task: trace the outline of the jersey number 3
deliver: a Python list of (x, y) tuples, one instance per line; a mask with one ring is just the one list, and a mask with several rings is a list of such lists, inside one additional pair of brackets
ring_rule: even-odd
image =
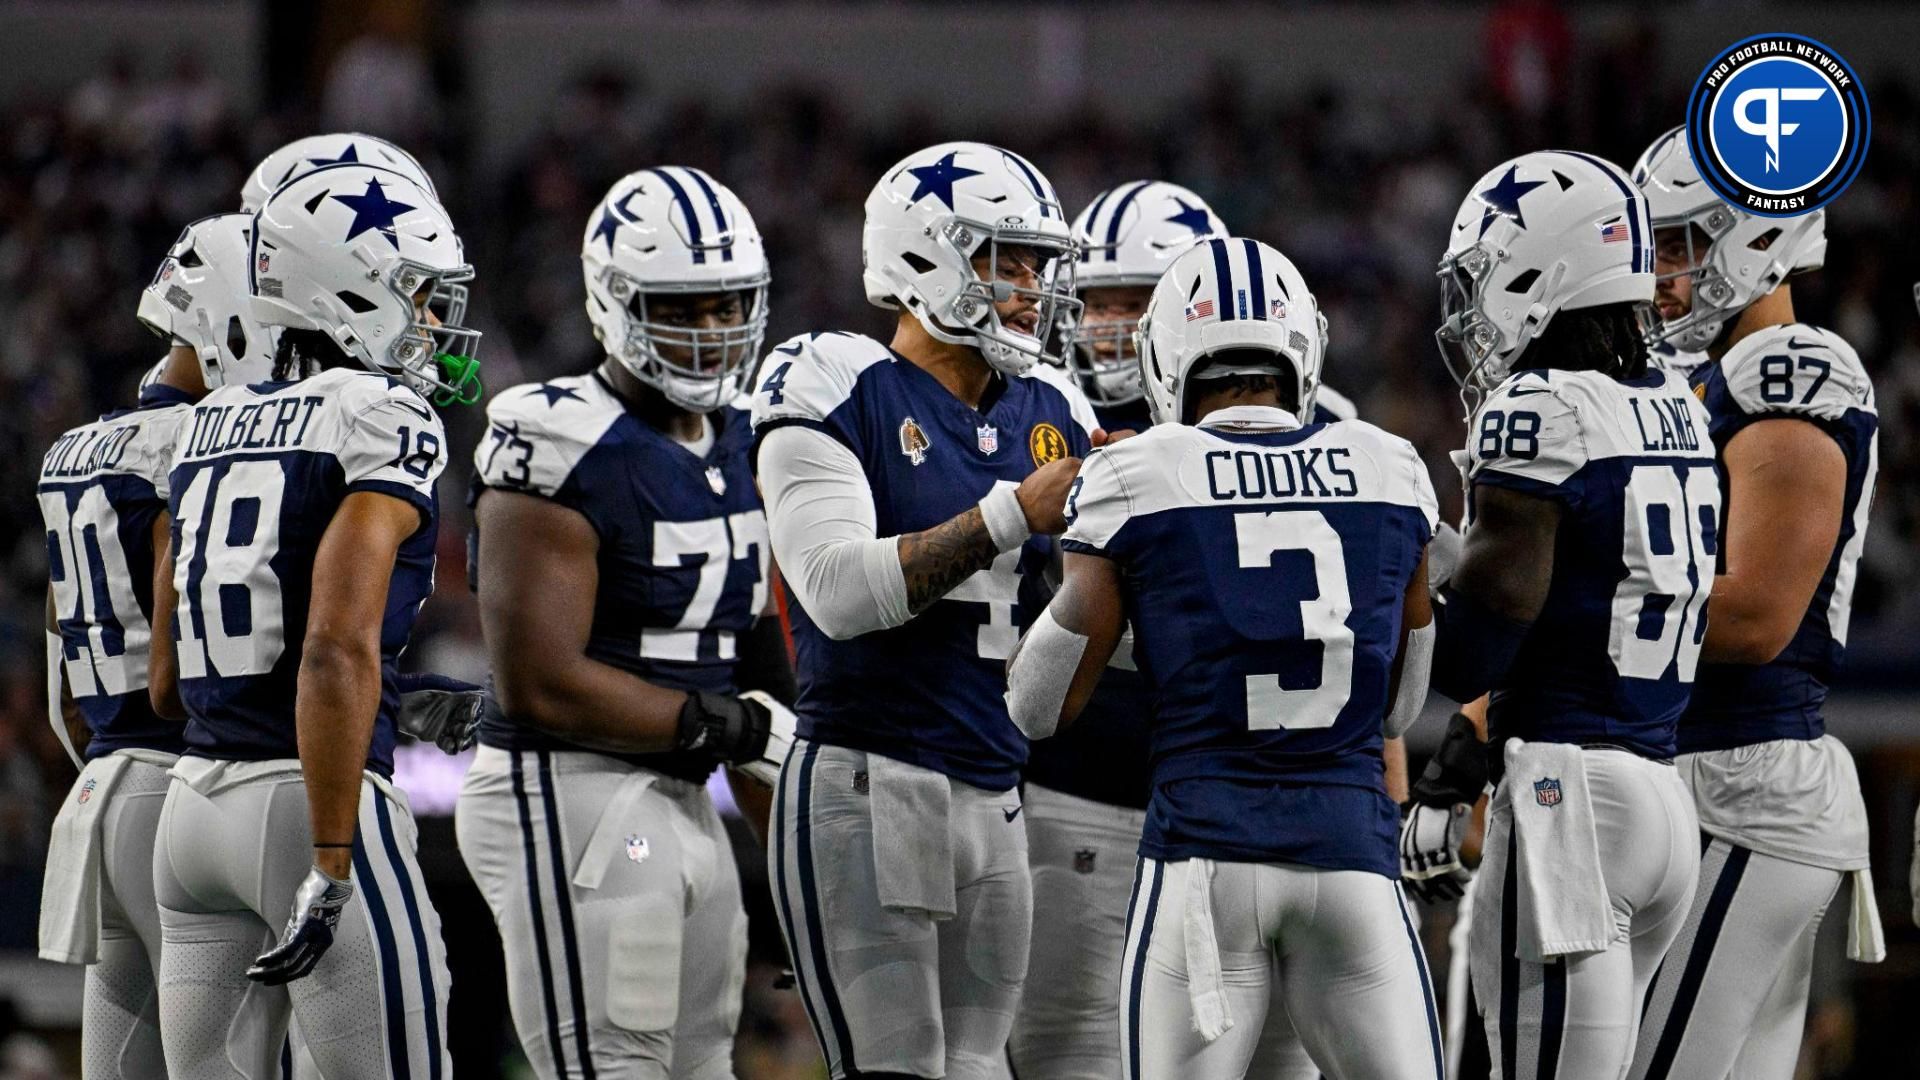
[(1317, 587), (1315, 596), (1299, 601), (1303, 640), (1322, 643), (1320, 679), (1315, 687), (1289, 690), (1281, 686), (1279, 674), (1254, 674), (1244, 677), (1248, 726), (1252, 730), (1308, 730), (1332, 727), (1351, 696), (1355, 638), (1347, 623), (1352, 605), (1341, 539), (1322, 513), (1312, 511), (1285, 511), (1265, 513), (1239, 513), (1234, 516), (1239, 566), (1244, 569), (1269, 569), (1275, 552), (1299, 550), (1309, 554)]

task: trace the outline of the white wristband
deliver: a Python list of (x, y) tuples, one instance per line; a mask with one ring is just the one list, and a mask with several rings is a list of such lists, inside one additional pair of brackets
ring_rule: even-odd
[(1004, 553), (1022, 545), (1031, 535), (1024, 510), (1020, 504), (1014, 486), (996, 486), (978, 505), (997, 551)]

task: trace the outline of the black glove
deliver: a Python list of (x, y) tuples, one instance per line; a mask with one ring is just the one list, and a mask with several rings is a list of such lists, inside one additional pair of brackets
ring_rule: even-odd
[(473, 746), (488, 695), (483, 687), (428, 672), (396, 675), (396, 686), (400, 693), (401, 709), (398, 721), (399, 730), (420, 741), (433, 743), (446, 754), (457, 754)]
[(1441, 745), (1410, 789), (1410, 802), (1430, 807), (1447, 808), (1460, 804), (1473, 805), (1482, 794), (1489, 777), (1487, 744), (1480, 740), (1471, 720), (1462, 713), (1455, 713), (1450, 720)]
[(688, 697), (679, 715), (676, 748), (685, 751), (704, 751), (729, 764), (742, 764), (759, 760), (765, 751), (772, 726), (771, 711), (760, 702), (719, 693), (693, 692)]
[(333, 878), (317, 867), (312, 867), (296, 893), (291, 914), (279, 943), (272, 949), (258, 957), (246, 974), (252, 980), (271, 985), (280, 985), (303, 977), (310, 973), (330, 946), (343, 908), (354, 894), (351, 882)]

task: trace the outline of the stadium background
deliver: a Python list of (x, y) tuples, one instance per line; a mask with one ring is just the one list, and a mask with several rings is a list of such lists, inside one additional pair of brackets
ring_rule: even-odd
[[(1845, 963), (1837, 938), (1821, 951), (1802, 1076), (1910, 1075), (1920, 1052), (1920, 938), (1908, 916), (1907, 861), (1920, 785), (1920, 440), (1920, 330), (1912, 297), (1920, 225), (1920, 9), (1903, 5), (1746, 7), (1724, 3), (1616, 6), (1515, 1), (1487, 6), (1291, 3), (1276, 11), (1224, 4), (726, 4), (523, 2), (0, 3), (0, 1079), (70, 1075), (77, 1039), (79, 972), (32, 959), (39, 875), (51, 815), (74, 775), (46, 725), (40, 629), (46, 557), (32, 491), (41, 452), (61, 430), (130, 399), (137, 376), (163, 349), (134, 319), (136, 293), (186, 221), (233, 208), (247, 168), (292, 136), (353, 129), (391, 137), (425, 160), (479, 270), (473, 310), (489, 387), (586, 369), (597, 354), (583, 311), (577, 252), (588, 209), (618, 175), (661, 162), (703, 166), (741, 194), (765, 233), (774, 268), (770, 343), (807, 328), (884, 329), (858, 289), (860, 202), (880, 171), (908, 150), (952, 137), (1002, 142), (1036, 161), (1075, 211), (1098, 189), (1141, 176), (1175, 179), (1206, 196), (1234, 231), (1274, 243), (1298, 262), (1333, 323), (1327, 377), (1373, 420), (1421, 445), (1451, 514), (1459, 494), (1445, 453), (1462, 442), (1458, 401), (1430, 343), (1438, 302), (1431, 271), (1453, 209), (1470, 181), (1503, 157), (1548, 145), (1584, 149), (1625, 164), (1678, 118), (1691, 79), (1713, 50), (1750, 33), (1787, 29), (1820, 38), (1856, 64), (1875, 120), (1866, 171), (1830, 211), (1828, 269), (1794, 283), (1799, 316), (1835, 328), (1855, 344), (1877, 383), (1882, 424), (1880, 485), (1855, 598), (1850, 674), (1829, 715), (1855, 752), (1875, 823), (1874, 866), (1891, 955), (1877, 968)], [(449, 811), (462, 763), (423, 753), (409, 758), (401, 776), (422, 813), (422, 856), (444, 918), (454, 967), (452, 1038), (462, 1076), (519, 1076), (492, 927), (454, 849)], [(743, 1078), (812, 1077), (820, 1068), (796, 996), (771, 987), (781, 959), (756, 844), (741, 831), (742, 870), (754, 908), (754, 958), (737, 1067)], [(446, 515), (439, 579), (409, 656), (416, 666), (479, 678), (485, 663), (464, 571), (465, 488), (479, 408), (449, 412), (456, 453), (440, 490)], [(1443, 962), (1448, 911), (1426, 925), (1433, 957)], [(1440, 725), (1416, 732), (1416, 759)]]

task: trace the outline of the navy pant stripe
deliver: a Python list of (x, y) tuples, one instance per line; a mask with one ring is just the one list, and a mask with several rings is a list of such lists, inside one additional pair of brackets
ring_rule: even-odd
[(1563, 1041), (1567, 1006), (1568, 982), (1568, 961), (1564, 958), (1557, 962), (1543, 965), (1544, 976), (1542, 1021), (1537, 1080), (1555, 1080)]
[(372, 868), (360, 829), (356, 831), (352, 855), (357, 888), (366, 901), (373, 926), (380, 959), (382, 990), (387, 1026), (386, 1040), (391, 1073), (395, 1080), (408, 1080), (410, 1073), (404, 992), (399, 969), (398, 947), (392, 933), (389, 911)]
[(1512, 1080), (1517, 1078), (1518, 1003), (1520, 975), (1517, 954), (1517, 855), (1510, 835), (1501, 914), (1501, 973), (1499, 1022), (1501, 1075)]
[(1399, 910), (1420, 977), (1436, 1072), (1436, 1080), (1445, 1080), (1446, 1071), (1440, 1023), (1438, 1019), (1434, 994), (1422, 945), (1407, 913), (1404, 894), (1398, 882), (1393, 882), (1394, 898)]
[(383, 844), (400, 886), (403, 904), (407, 912), (420, 980), (422, 1000), (425, 1006), (425, 1020), (430, 1080), (439, 1080), (441, 1073), (441, 1049), (438, 1006), (431, 961), (419, 900), (409, 871), (399, 849), (385, 797), (376, 796), (375, 806)]
[(1704, 910), (1664, 1028), (1649, 1066), (1646, 1080), (1665, 1080), (1670, 1071), (1713, 954), (1717, 940), (1751, 855), (1750, 850), (1729, 844), (1728, 856)]
[(812, 847), (810, 808), (813, 771), (818, 752), (818, 744), (809, 743), (799, 769), (796, 832), (797, 859), (804, 917), (815, 969), (819, 979), (821, 1002), (839, 1048), (843, 1072), (849, 1077), (859, 1072), (853, 1054), (853, 1043), (846, 1018), (833, 983), (824, 940)]
[(821, 1010), (801, 959), (803, 930), (794, 920), (786, 866), (787, 844), (786, 840), (787, 798), (799, 770), (783, 768), (780, 775), (781, 790), (777, 792), (773, 809), (775, 817), (773, 829), (775, 889), (795, 980), (804, 1008), (819, 1044), (825, 1054), (828, 1043), (820, 1022)]
[[(1163, 866), (1155, 861), (1151, 864), (1152, 880), (1146, 900), (1146, 907), (1140, 916), (1141, 930), (1135, 950), (1133, 970), (1128, 992), (1129, 1008), (1127, 1049), (1130, 1067), (1129, 1075), (1135, 1080), (1140, 1080), (1140, 1010), (1146, 958), (1153, 929), (1163, 878)], [(1135, 895), (1138, 900), (1138, 882)]]
[(552, 782), (550, 754), (539, 750), (540, 793), (546, 820), (551, 868), (562, 939), (568, 986), (572, 1002), (575, 1046), (583, 1080), (595, 1080), (596, 1073), (592, 1059), (578, 948), (558, 810)]
[(568, 1076), (560, 1031), (552, 965), (538, 875), (537, 843), (531, 820), (530, 804), (526, 794), (522, 752), (511, 750), (511, 780), (522, 836), (530, 911), (548, 1031), (548, 1042), (554, 1060), (555, 1076)]

